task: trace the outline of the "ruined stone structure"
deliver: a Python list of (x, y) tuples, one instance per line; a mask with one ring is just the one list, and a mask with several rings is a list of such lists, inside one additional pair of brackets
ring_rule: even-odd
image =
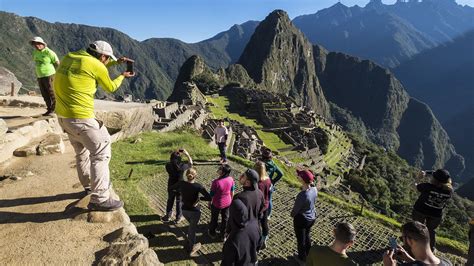
[(157, 130), (161, 132), (168, 132), (184, 126), (188, 126), (195, 129), (200, 129), (208, 115), (205, 109), (204, 109), (199, 105), (178, 105), (178, 103), (164, 102), (157, 102), (153, 102), (154, 120), (153, 129)]

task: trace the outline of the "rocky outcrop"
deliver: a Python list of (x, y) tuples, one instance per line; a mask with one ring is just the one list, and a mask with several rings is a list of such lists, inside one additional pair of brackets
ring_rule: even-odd
[(433, 114), (429, 107), (425, 104), (415, 99), (411, 98), (400, 122), (400, 126), (397, 130), (400, 136), (400, 146), (397, 152), (401, 157), (407, 160), (410, 164), (422, 168), (429, 169), (448, 168), (458, 182), (457, 176), (464, 170), (464, 160), (461, 156), (457, 154), (447, 134)]
[(271, 13), (260, 23), (245, 49), (238, 62), (246, 69), (249, 75), (262, 89), (292, 97), (299, 105), (309, 107), (317, 113), (324, 116), (328, 116), (329, 112), (329, 107), (316, 75), (312, 46), (300, 31), (294, 27), (287, 14), (281, 10), (276, 10)]
[(61, 135), (53, 133), (49, 133), (39, 139), (33, 141), (24, 146), (17, 149), (13, 152), (13, 155), (19, 157), (25, 157), (33, 155), (38, 155), (40, 156), (57, 153), (65, 153), (65, 145), (62, 139)]
[(329, 101), (333, 102), (340, 107), (349, 110), (356, 117), (360, 117), (364, 122), (375, 134), (373, 141), (386, 147), (390, 147), (395, 150), (399, 147), (399, 137), (396, 132), (401, 117), (407, 106), (409, 100), (409, 96), (403, 88), (399, 81), (387, 70), (367, 60), (362, 60), (345, 54), (333, 52), (329, 53), (319, 46), (315, 46), (315, 60), (324, 93)]
[(95, 115), (97, 119), (103, 122), (111, 135), (112, 141), (114, 141), (135, 135), (143, 131), (151, 130), (154, 122), (154, 114), (152, 106), (150, 105), (138, 103), (124, 103), (95, 100)]
[[(323, 47), (314, 46), (315, 62), (324, 92), (328, 100), (341, 108), (349, 111), (351, 116), (341, 116), (340, 109), (334, 116), (341, 124), (353, 127), (362, 121), (365, 129), (359, 128), (351, 130), (358, 133), (362, 130), (368, 131), (364, 134), (372, 141), (398, 153), (403, 158), (413, 165), (427, 169), (447, 167), (455, 177), (464, 170), (464, 159), (457, 154), (448, 136), (428, 106), (410, 97), (402, 85), (391, 72), (372, 62), (340, 53), (326, 51)], [(349, 123), (343, 119), (356, 119), (355, 123)], [(332, 108), (333, 112), (339, 108)]]
[[(3, 162), (7, 160), (12, 157), (14, 151), (20, 147), (25, 146), (33, 140), (44, 136), (48, 133), (61, 133), (62, 131), (56, 119), (50, 118), (45, 119), (37, 120), (30, 123), (21, 127), (12, 129), (7, 133), (3, 137), (0, 141), (0, 162)], [(34, 145), (30, 153), (36, 154), (36, 145)]]
[(13, 92), (15, 96), (17, 94), (19, 89), (21, 88), (22, 84), (16, 77), (12, 72), (5, 68), (0, 66), (0, 95), (11, 95), (12, 87), (13, 85)]
[[(212, 72), (201, 57), (194, 55), (189, 58), (182, 66), (174, 86), (172, 95), (166, 100), (172, 102), (180, 102), (180, 103), (188, 101), (195, 102), (199, 102), (205, 105), (205, 98), (201, 91), (207, 92), (210, 90), (219, 88), (218, 76)], [(199, 86), (195, 86), (197, 82)], [(195, 84), (190, 84), (191, 81)], [(198, 87), (198, 90), (194, 89)]]

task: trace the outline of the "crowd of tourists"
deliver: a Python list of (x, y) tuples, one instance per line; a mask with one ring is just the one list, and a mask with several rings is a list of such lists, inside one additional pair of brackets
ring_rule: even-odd
[[(179, 224), (185, 218), (189, 223), (186, 248), (191, 256), (196, 255), (202, 244), (196, 240), (196, 230), (201, 214), (199, 201), (209, 201), (211, 217), (207, 233), (210, 238), (223, 241), (222, 258), (222, 265), (256, 265), (259, 252), (267, 247), (270, 229), (268, 221), (270, 217), (272, 193), (283, 174), (273, 160), (271, 151), (267, 149), (262, 150), (262, 156), (255, 164), (254, 169), (248, 169), (237, 178), (242, 191), (234, 195), (236, 189), (230, 165), (225, 163), (219, 165), (215, 178), (210, 185), (210, 191), (196, 181), (197, 173), (192, 164), (192, 158), (186, 150), (182, 149), (172, 153), (166, 168), (169, 174), (167, 214), (162, 220), (170, 221), (172, 208), (176, 200), (175, 222)], [(432, 172), (421, 172), (419, 178), (430, 176), (431, 182), (416, 184), (420, 195), (414, 206), (412, 220), (402, 226), (400, 242), (391, 245), (383, 257), (383, 265), (452, 265), (449, 261), (434, 254), (435, 244), (435, 229), (440, 223), (443, 209), (452, 195), (451, 180), (448, 171), (442, 169)], [(294, 259), (301, 265), (357, 265), (348, 256), (346, 252), (355, 244), (357, 234), (353, 225), (346, 222), (337, 223), (333, 229), (334, 241), (328, 246), (311, 245), (311, 228), (317, 219), (316, 204), (318, 192), (314, 172), (302, 166), (295, 171), (300, 183), (300, 190), (296, 196), (290, 215), (293, 219), (293, 226), (297, 244)], [(187, 181), (178, 180), (180, 175), (187, 176)], [(181, 161), (181, 153), (188, 158), (185, 162)], [(182, 206), (179, 198), (178, 193), (182, 199)]]
[[(200, 201), (208, 201), (211, 212), (211, 217), (207, 232), (210, 238), (223, 240), (222, 265), (256, 265), (260, 251), (267, 248), (271, 229), (269, 225), (273, 207), (272, 197), (283, 174), (273, 160), (271, 150), (264, 148), (253, 169), (248, 169), (237, 178), (241, 191), (235, 194), (236, 186), (230, 165), (225, 154), (228, 131), (221, 120), (215, 131), (215, 143), (219, 148), (221, 160), (209, 190), (198, 182), (198, 174), (188, 150), (180, 149), (173, 152), (166, 167), (169, 176), (166, 214), (162, 219), (166, 222), (170, 222), (175, 205), (175, 222), (179, 223), (186, 219), (189, 224), (186, 247), (191, 255), (195, 255), (202, 245), (195, 239), (201, 215)], [(86, 49), (68, 53), (61, 61), (41, 37), (35, 37), (29, 42), (34, 48), (33, 56), (38, 83), (47, 106), (46, 116), (55, 112), (62, 128), (67, 134), (76, 154), (76, 165), (79, 179), (86, 193), (91, 195), (89, 209), (99, 211), (110, 211), (122, 208), (123, 202), (110, 197), (109, 163), (111, 155), (111, 142), (109, 133), (101, 121), (94, 117), (94, 97), (98, 84), (107, 92), (115, 92), (125, 78), (134, 77), (134, 72), (124, 71), (114, 79), (110, 78), (107, 68), (130, 60), (125, 57), (115, 58), (112, 48), (106, 41), (91, 42)], [(453, 193), (450, 174), (445, 170), (441, 169), (433, 172), (421, 172), (420, 177), (430, 176), (430, 182), (416, 184), (420, 195), (413, 207), (412, 220), (402, 226), (400, 242), (391, 246), (383, 256), (383, 265), (452, 265), (448, 260), (438, 258), (434, 253), (436, 240), (436, 229), (441, 223), (443, 210)], [(352, 224), (345, 222), (336, 223), (333, 231), (334, 241), (328, 246), (311, 245), (311, 229), (317, 218), (315, 205), (318, 195), (315, 176), (311, 170), (303, 167), (296, 170), (301, 189), (296, 196), (291, 213), (297, 245), (295, 259), (299, 264), (316, 265), (355, 265), (346, 252), (355, 244), (357, 232)], [(474, 264), (472, 244), (469, 251), (468, 265)], [(474, 230), (470, 231), (470, 240), (474, 238)]]

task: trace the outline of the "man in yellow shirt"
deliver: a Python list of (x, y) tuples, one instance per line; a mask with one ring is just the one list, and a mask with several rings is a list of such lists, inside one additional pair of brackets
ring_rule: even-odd
[(29, 42), (35, 49), (33, 52), (33, 59), (35, 63), (35, 70), (40, 90), (47, 107), (47, 112), (42, 115), (49, 115), (54, 112), (55, 106), (55, 97), (52, 85), (53, 80), (55, 72), (55, 67), (59, 66), (59, 61), (58, 57), (55, 52), (48, 48), (47, 45), (41, 37), (35, 37)]
[(87, 193), (92, 193), (88, 208), (92, 210), (105, 211), (115, 210), (123, 206), (123, 202), (111, 198), (109, 190), (110, 185), (109, 168), (109, 163), (111, 156), (111, 141), (109, 133), (101, 121), (95, 119), (94, 110), (94, 96), (97, 89), (97, 84), (106, 91), (112, 93), (118, 89), (124, 78), (132, 77), (135, 73), (125, 72), (112, 80), (106, 67), (127, 61), (125, 56), (116, 61), (111, 45), (104, 41), (94, 41), (87, 49), (68, 53), (63, 59), (58, 68), (54, 83), (54, 88), (57, 100), (55, 109), (61, 126), (68, 134), (70, 142), (76, 152), (76, 165), (80, 182)]

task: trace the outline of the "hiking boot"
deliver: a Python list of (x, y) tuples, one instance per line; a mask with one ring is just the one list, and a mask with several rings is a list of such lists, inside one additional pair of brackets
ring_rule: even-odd
[(182, 216), (178, 218), (173, 222), (176, 224), (178, 224), (184, 221), (186, 219)]
[(53, 114), (55, 112), (51, 110), (52, 111), (49, 110), (43, 114), (41, 115), (44, 116), (49, 116)]
[(86, 196), (91, 194), (92, 192), (90, 188), (86, 188), (84, 189)]
[(170, 220), (170, 216), (166, 215), (164, 216), (160, 219), (164, 222), (169, 222)]
[(195, 256), (198, 251), (199, 251), (201, 247), (201, 243), (199, 242), (193, 245), (189, 255), (191, 256)]
[(89, 210), (98, 211), (113, 211), (123, 207), (123, 202), (119, 200), (115, 200), (111, 198), (110, 198), (105, 201), (100, 203), (89, 203), (87, 207)]

